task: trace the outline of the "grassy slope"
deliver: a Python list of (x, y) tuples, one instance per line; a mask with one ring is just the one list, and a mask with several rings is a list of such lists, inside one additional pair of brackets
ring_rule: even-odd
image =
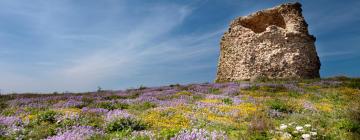
[(80, 138), (91, 139), (104, 139), (123, 138), (146, 139), (152, 138), (159, 139), (175, 137), (182, 139), (191, 132), (196, 133), (198, 138), (214, 136), (220, 139), (226, 138), (231, 139), (284, 139), (288, 138), (295, 139), (301, 138), (305, 134), (312, 134), (311, 139), (355, 139), (360, 137), (360, 79), (334, 78), (333, 79), (288, 81), (267, 81), (251, 83), (247, 82), (216, 84), (206, 84), (174, 85), (161, 87), (132, 89), (124, 91), (100, 91), (96, 93), (78, 94), (56, 94), (38, 95), (34, 94), (14, 95), (0, 95), (0, 139), (12, 139), (16, 138), (35, 139), (49, 138), (53, 136), (66, 137), (85, 135)]

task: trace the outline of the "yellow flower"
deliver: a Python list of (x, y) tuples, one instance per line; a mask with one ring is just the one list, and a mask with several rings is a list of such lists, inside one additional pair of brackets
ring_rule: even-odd
[(309, 89), (321, 89), (321, 86), (315, 85), (311, 85), (313, 86), (308, 86)]
[(214, 114), (209, 114), (207, 118), (207, 120), (212, 121), (218, 123), (231, 124), (235, 123), (233, 119), (230, 117), (226, 117), (218, 116)]
[(57, 111), (64, 114), (69, 114), (72, 113), (70, 114), (74, 113), (72, 114), (77, 114), (81, 112), (81, 109), (77, 108), (66, 108), (62, 109), (56, 110)]
[(326, 112), (331, 112), (333, 110), (333, 106), (331, 104), (327, 103), (317, 103), (319, 104), (315, 104), (316, 108), (321, 111)]
[(352, 95), (360, 94), (360, 90), (347, 87), (340, 87), (342, 88), (338, 88), (338, 89), (341, 94)]
[(181, 107), (179, 108), (168, 107), (170, 108), (160, 109), (153, 109), (149, 111), (141, 116), (145, 122), (149, 123), (152, 127), (157, 128), (181, 128), (185, 128), (189, 127), (190, 120), (185, 117), (185, 113), (182, 112)]
[(301, 82), (297, 84), (301, 87), (302, 87), (306, 85), (306, 83), (303, 83)]
[(34, 119), (35, 117), (35, 115), (27, 115), (23, 117), (22, 120), (25, 121), (30, 121)]
[(221, 100), (217, 99), (204, 99), (199, 102), (208, 103), (221, 103)]
[(249, 115), (255, 112), (257, 109), (255, 105), (251, 103), (241, 103), (243, 104), (235, 105), (223, 105), (218, 107), (221, 112), (229, 113), (232, 112), (237, 112), (237, 114), (232, 114), (236, 116), (233, 117), (242, 116), (247, 117)]

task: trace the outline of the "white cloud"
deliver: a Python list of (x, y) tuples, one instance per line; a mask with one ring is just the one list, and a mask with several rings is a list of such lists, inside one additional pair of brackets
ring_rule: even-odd
[[(29, 65), (39, 71), (35, 74), (14, 72), (8, 72), (14, 69), (26, 68), (26, 66), (19, 65), (8, 62), (2, 63), (3, 67), (8, 67), (9, 69), (0, 70), (0, 86), (8, 92), (14, 91), (21, 92), (31, 91), (35, 92), (40, 91), (84, 91), (93, 89), (104, 81), (111, 79), (115, 77), (120, 80), (128, 80), (135, 76), (150, 74), (152, 78), (157, 75), (160, 76), (162, 72), (152, 71), (152, 67), (157, 67), (166, 64), (170, 64), (177, 61), (190, 61), (195, 58), (202, 58), (210, 53), (214, 53), (218, 46), (211, 47), (212, 43), (208, 40), (221, 33), (223, 29), (204, 33), (198, 33), (185, 36), (175, 35), (171, 34), (173, 30), (180, 26), (183, 22), (192, 12), (193, 7), (186, 5), (164, 4), (155, 5), (151, 7), (142, 7), (141, 11), (146, 12), (133, 19), (131, 15), (121, 14), (117, 18), (130, 21), (123, 22), (117, 19), (101, 21), (93, 28), (99, 28), (86, 30), (80, 28), (79, 32), (66, 32), (70, 27), (64, 26), (70, 19), (65, 15), (71, 13), (68, 3), (59, 3), (63, 9), (52, 9), (45, 3), (48, 7), (34, 13), (28, 13), (29, 8), (12, 14), (21, 15), (21, 19), (29, 20), (30, 32), (36, 34), (40, 33), (44, 40), (44, 50), (38, 53), (52, 59), (43, 59), (32, 61), (33, 65)], [(200, 65), (190, 67), (182, 68), (182, 71), (190, 71), (196, 69), (201, 69), (208, 68), (210, 64), (198, 64)], [(118, 30), (111, 33), (97, 33), (102, 27), (110, 32), (112, 28)], [(112, 27), (106, 27), (107, 24), (112, 25), (116, 22), (122, 30)], [(84, 46), (77, 46), (71, 43), (76, 42), (85, 42)], [(64, 17), (55, 17), (60, 13)], [(21, 4), (17, 7), (22, 7), (27, 5)], [(185, 64), (178, 64), (176, 68)], [(30, 11), (34, 10), (30, 5)], [(123, 8), (132, 8), (124, 6)], [(168, 70), (172, 67), (166, 67)], [(166, 79), (166, 77), (160, 79)]]
[(149, 46), (146, 44), (155, 44), (158, 42), (152, 42), (152, 40), (165, 34), (170, 31), (178, 25), (182, 23), (183, 19), (191, 12), (186, 7), (176, 6), (159, 6), (150, 10), (150, 14), (139, 22), (140, 24), (128, 27), (134, 29), (129, 32), (125, 32), (123, 36), (127, 36), (124, 38), (119, 38), (113, 37), (112, 43), (104, 47), (93, 51), (93, 53), (76, 58), (71, 65), (63, 68), (60, 71), (64, 76), (72, 79), (76, 79), (80, 82), (85, 80), (94, 82), (95, 83), (110, 76), (114, 76), (114, 73), (120, 73), (116, 76), (124, 76), (131, 75), (132, 72), (136, 72), (136, 68), (142, 63), (146, 62), (147, 57), (156, 53), (159, 55), (164, 55), (162, 54), (168, 50), (165, 48), (159, 49), (154, 46)]

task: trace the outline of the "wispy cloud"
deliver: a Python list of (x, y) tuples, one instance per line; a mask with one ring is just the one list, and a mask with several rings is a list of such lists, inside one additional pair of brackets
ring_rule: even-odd
[(322, 4), (325, 2), (319, 1), (315, 3), (317, 4), (314, 4), (310, 2), (308, 4), (306, 1), (303, 3), (307, 4), (304, 8), (303, 6), (305, 16), (308, 21), (310, 21), (310, 25), (309, 28), (316, 33), (316, 35), (328, 34), (332, 32), (336, 32), (336, 30), (343, 29), (347, 29), (343, 27), (349, 26), (349, 23), (355, 22), (359, 22), (360, 18), (360, 13), (358, 9), (360, 5), (360, 1), (344, 2), (335, 2), (334, 4), (330, 4), (324, 7), (320, 8), (319, 8), (318, 4)]
[[(112, 42), (107, 46), (94, 50), (93, 53), (78, 58), (69, 66), (64, 67), (62, 71), (60, 71), (64, 76), (72, 79), (76, 79), (81, 83), (85, 80), (95, 83), (109, 76), (114, 76), (114, 72), (118, 76), (122, 76), (131, 75), (132, 72), (136, 72), (137, 67), (143, 63), (147, 62), (148, 57), (155, 54), (161, 56), (168, 51), (168, 48), (163, 48), (159, 49), (156, 45), (152, 46), (148, 46), (147, 44), (157, 44), (160, 42), (154, 42), (153, 40), (171, 31), (173, 28), (182, 23), (183, 19), (191, 12), (187, 7), (175, 6), (165, 7), (159, 6), (157, 7), (151, 8), (149, 16), (141, 19), (140, 24), (132, 26), (133, 30), (123, 33), (127, 37), (119, 38), (113, 37)], [(175, 19), (172, 17), (178, 17)]]
[[(97, 31), (92, 33), (87, 33), (83, 30), (72, 32), (73, 29), (63, 25), (68, 24), (53, 18), (56, 14), (61, 13), (65, 15), (62, 19), (69, 20), (63, 10), (70, 10), (68, 3), (60, 3), (64, 9), (46, 9), (45, 14), (30, 14), (19, 12), (15, 13), (21, 15), (26, 19), (32, 18), (37, 20), (31, 22), (30, 30), (34, 34), (33, 30), (36, 30), (35, 34), (39, 34), (46, 38), (41, 54), (45, 57), (32, 62), (32, 67), (42, 72), (36, 75), (32, 74), (8, 73), (5, 71), (0, 73), (2, 75), (6, 74), (6, 79), (13, 79), (11, 80), (0, 80), (1, 85), (11, 91), (11, 90), (22, 91), (48, 91), (61, 90), (82, 91), (95, 88), (104, 81), (111, 79), (115, 77), (119, 80), (128, 80), (139, 75), (143, 76), (146, 74), (162, 76), (160, 71), (151, 71), (152, 67), (157, 67), (174, 62), (181, 62), (177, 65), (172, 65), (180, 71), (190, 71), (196, 69), (203, 69), (209, 67), (209, 63), (199, 64), (193, 63), (191, 59), (202, 58), (207, 55), (215, 53), (218, 48), (217, 46), (211, 47), (213, 41), (209, 40), (220, 35), (223, 29), (215, 29), (208, 32), (193, 33), (187, 36), (172, 34), (172, 31), (180, 26), (189, 15), (191, 15), (194, 4), (183, 5), (171, 4), (157, 4), (147, 7), (142, 7), (141, 11), (147, 13), (141, 14), (130, 22), (112, 21), (118, 23), (118, 26), (129, 28), (109, 34)], [(3, 67), (8, 67), (11, 69), (24, 67), (16, 64), (5, 63)], [(120, 14), (119, 19), (129, 20), (133, 15), (126, 15)], [(195, 65), (195, 66), (183, 68), (179, 70), (185, 61), (189, 61), (189, 65)], [(101, 20), (101, 24), (92, 27), (96, 28), (109, 24)], [(111, 28), (102, 27), (107, 30), (116, 29), (113, 24)], [(54, 56), (45, 56), (49, 52)], [(55, 56), (65, 57), (63, 58), (52, 58)], [(65, 51), (63, 49), (69, 49), (74, 51)], [(89, 42), (94, 43), (87, 47)], [(60, 54), (53, 52), (58, 50)], [(47, 27), (41, 29), (43, 25)], [(125, 9), (130, 7), (123, 6)]]

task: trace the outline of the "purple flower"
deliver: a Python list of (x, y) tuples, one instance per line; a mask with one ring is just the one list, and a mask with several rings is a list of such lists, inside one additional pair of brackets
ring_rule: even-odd
[(178, 99), (174, 99), (170, 100), (160, 101), (157, 102), (159, 106), (170, 107), (176, 106), (183, 105), (187, 104), (189, 101), (189, 99), (184, 98), (180, 98)]
[(4, 128), (0, 128), (0, 134), (2, 135), (6, 135), (6, 136), (15, 134), (24, 130), (23, 128), (21, 119), (17, 117), (12, 117), (12, 116), (10, 117), (0, 116), (0, 125), (2, 125), (6, 127)]
[(216, 106), (220, 105), (218, 104), (220, 103), (216, 103), (202, 102), (196, 102), (196, 107), (199, 108), (208, 108)]
[(221, 95), (208, 94), (207, 93), (206, 98), (211, 99), (220, 99), (229, 98), (227, 97), (229, 96)]
[(247, 89), (251, 88), (252, 85), (249, 83), (240, 83), (239, 86), (240, 89)]
[(310, 102), (309, 101), (305, 101), (303, 104), (304, 109), (306, 109), (312, 111), (316, 111), (316, 109), (314, 105)]
[(79, 120), (80, 119), (80, 115), (77, 113), (71, 112), (67, 112), (65, 113), (63, 114), (65, 115), (57, 115), (56, 118), (57, 122), (60, 122), (66, 120)]
[(110, 122), (118, 118), (132, 118), (136, 116), (133, 115), (128, 113), (128, 112), (124, 110), (114, 109), (116, 110), (112, 110), (106, 113), (105, 118), (106, 121), (109, 122)]
[(132, 135), (131, 139), (135, 139), (139, 137), (144, 138), (149, 138), (150, 140), (154, 140), (155, 138), (155, 134), (153, 132), (145, 130), (141, 131), (135, 131), (131, 133), (131, 137)]
[(45, 140), (84, 140), (90, 138), (92, 135), (97, 134), (102, 134), (102, 132), (93, 128), (94, 127), (86, 126), (74, 126), (73, 128), (63, 133), (58, 134), (55, 136), (50, 137)]
[(233, 104), (238, 105), (244, 102), (243, 100), (242, 100), (237, 96), (233, 98)]
[(82, 107), (82, 112), (91, 113), (100, 114), (104, 114), (108, 112), (108, 110), (107, 109), (99, 108), (92, 108), (84, 107), (83, 109)]
[(225, 133), (226, 132), (218, 131), (214, 131), (210, 132), (204, 129), (194, 129), (190, 130), (183, 130), (178, 133), (175, 137), (171, 138), (171, 140), (227, 140), (228, 138)]
[(11, 116), (12, 117), (0, 116), (0, 125), (8, 126), (12, 126), (21, 124), (21, 122), (22, 122), (20, 118)]
[(328, 87), (332, 87), (341, 85), (342, 83), (341, 81), (327, 80), (320, 80), (322, 81), (315, 82), (308, 84), (305, 85), (308, 86), (315, 86)]
[(229, 84), (225, 84), (227, 85), (221, 90), (223, 95), (229, 95), (227, 96), (236, 95), (238, 92), (239, 94), (240, 89), (238, 84), (234, 83), (227, 83)]
[(64, 102), (58, 102), (58, 103), (54, 105), (54, 107), (58, 108), (62, 108), (77, 107), (83, 105), (83, 102), (82, 101), (78, 101), (73, 99), (70, 99)]
[(291, 91), (292, 91), (300, 93), (304, 93), (305, 92), (304, 89), (301, 88), (294, 84), (284, 84), (283, 86), (287, 89)]
[(159, 100), (157, 98), (149, 96), (141, 96), (136, 99), (134, 100), (139, 103), (144, 102), (156, 102)]
[(191, 84), (187, 86), (186, 86), (188, 90), (187, 91), (195, 93), (207, 93), (209, 89), (209, 87), (204, 84)]
[(154, 87), (148, 88), (141, 90), (143, 93), (150, 92), (158, 91), (173, 90), (173, 88), (168, 86), (164, 86), (166, 87)]
[(208, 85), (215, 89), (219, 89), (223, 87), (224, 85), (220, 83), (212, 83)]
[(271, 109), (273, 110), (269, 110), (269, 116), (273, 118), (280, 117), (284, 116), (283, 115), (283, 113), (278, 111), (278, 110)]

